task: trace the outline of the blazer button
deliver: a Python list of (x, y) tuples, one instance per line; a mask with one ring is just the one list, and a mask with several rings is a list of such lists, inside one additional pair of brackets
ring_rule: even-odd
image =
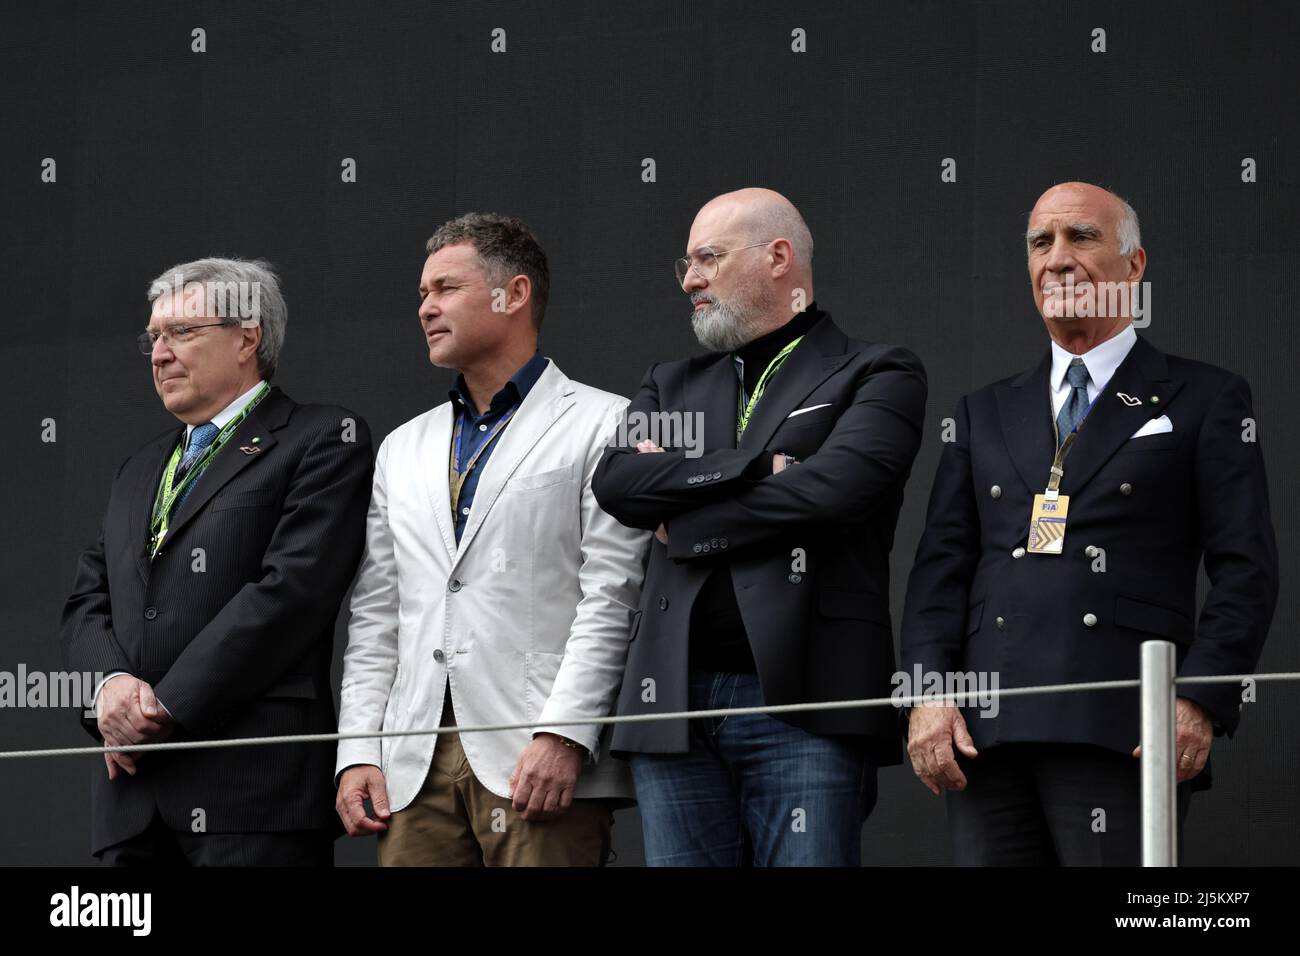
[(998, 616), (995, 622), (997, 629), (1001, 630), (1005, 630), (1005, 620), (1002, 616)]
[(1016, 559), (1023, 557), (1026, 553), (1026, 549), (1023, 547), (1016, 547), (1012, 552), (1012, 557)]
[(797, 573), (790, 573), (787, 579), (790, 583), (795, 584), (801, 583), (802, 579), (801, 575)]
[(1127, 482), (1121, 484), (1120, 489), (1121, 494), (1126, 495), (1130, 495), (1133, 489), (1131, 484)]
[(667, 598), (663, 596), (661, 596), (658, 601), (658, 605), (659, 609), (665, 610), (669, 607), (669, 602)]
[(702, 552), (706, 553), (711, 550), (709, 543), (703, 543), (701, 547)]
[(719, 538), (712, 538), (709, 543), (711, 547), (715, 549), (719, 547)]
[(995, 499), (1000, 498), (1002, 492), (1001, 487), (995, 484), (990, 489), (990, 496)]
[(457, 579), (453, 579), (448, 586), (449, 590), (453, 592), (458, 592), (462, 587), (462, 583)]
[(702, 545), (699, 543), (695, 543), (692, 549), (695, 554), (701, 553), (702, 549)]
[(433, 657), (435, 661), (441, 664), (445, 661), (445, 655), (442, 649), (438, 647), (433, 653)]
[(1096, 615), (1090, 612), (1083, 615), (1083, 622), (1085, 626), (1092, 627), (1096, 625), (1098, 620)]
[(722, 549), (726, 549), (728, 546), (728, 541), (725, 537), (719, 539), (719, 547)]
[(151, 605), (145, 610), (144, 615), (145, 619), (152, 621), (157, 617), (158, 613), (157, 609)]
[(695, 484), (697, 481), (697, 476), (691, 476), (687, 478), (687, 484)]
[(711, 476), (715, 479), (719, 479), (723, 476), (721, 472), (716, 472)]

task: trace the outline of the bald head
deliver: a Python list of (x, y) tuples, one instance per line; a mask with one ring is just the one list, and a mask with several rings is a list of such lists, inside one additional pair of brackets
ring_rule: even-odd
[(1027, 244), (1035, 237), (1035, 214), (1074, 210), (1104, 222), (1106, 232), (1118, 241), (1120, 255), (1130, 255), (1141, 246), (1139, 223), (1136, 213), (1126, 201), (1108, 190), (1090, 183), (1078, 182), (1067, 182), (1052, 186), (1040, 196), (1031, 213), (1026, 236)]
[(786, 239), (793, 251), (796, 268), (810, 277), (813, 252), (813, 240), (804, 219), (794, 205), (782, 194), (766, 188), (750, 187), (719, 195), (704, 205), (698, 213), (691, 232), (691, 243), (695, 242), (696, 237), (710, 231), (737, 240), (736, 245), (770, 242), (777, 239)]
[(747, 188), (714, 197), (697, 213), (688, 237), (686, 259), (679, 264), (679, 277), (692, 302), (692, 325), (700, 342), (710, 349), (728, 352), (789, 322), (813, 301), (811, 261), (813, 248), (812, 237), (798, 210), (782, 195), (769, 189)]
[(1124, 330), (1132, 321), (1133, 292), (1145, 272), (1146, 254), (1142, 248), (1136, 213), (1122, 198), (1096, 185), (1069, 181), (1049, 188), (1038, 200), (1031, 212), (1025, 237), (1030, 278), (1036, 304), (1054, 341), (1078, 355)]

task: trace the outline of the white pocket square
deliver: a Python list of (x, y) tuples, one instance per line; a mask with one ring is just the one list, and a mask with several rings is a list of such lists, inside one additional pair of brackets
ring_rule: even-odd
[(1173, 432), (1172, 422), (1167, 415), (1163, 415), (1158, 418), (1152, 419), (1148, 421), (1131, 436), (1132, 439), (1153, 435)]
[(810, 406), (796, 410), (789, 414), (786, 418), (792, 418), (805, 413), (830, 406), (832, 403), (823, 403), (818, 405)]

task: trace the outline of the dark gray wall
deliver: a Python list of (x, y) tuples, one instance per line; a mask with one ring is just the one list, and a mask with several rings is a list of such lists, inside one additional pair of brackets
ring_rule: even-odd
[[(852, 335), (908, 345), (925, 359), (931, 382), (930, 426), (908, 492), (894, 557), (894, 607), (900, 602), (940, 447), (939, 423), (963, 392), (1033, 364), (1047, 343), (1028, 290), (1022, 239), (1025, 215), (1045, 186), (1070, 178), (1102, 183), (1130, 199), (1141, 215), (1155, 311), (1147, 336), (1162, 349), (1230, 367), (1250, 379), (1269, 468), (1283, 567), (1283, 595), (1261, 670), (1296, 669), (1296, 428), (1292, 409), (1298, 218), (1295, 60), (1300, 14), (1295, 4), (843, 3), (805, 5), (770, 2), (292, 4), (39, 4), (6, 15), (0, 35), (0, 208), (8, 326), (0, 343), (4, 574), (0, 575), (0, 669), (58, 667), (57, 622), (78, 552), (94, 538), (112, 472), (125, 455), (169, 424), (131, 339), (147, 321), (146, 282), (168, 264), (209, 254), (269, 257), (281, 269), (292, 318), (279, 381), (296, 400), (345, 403), (382, 434), (444, 398), (450, 374), (430, 367), (415, 316), (423, 240), (446, 218), (473, 209), (515, 213), (533, 224), (550, 254), (554, 287), (542, 347), (571, 377), (629, 395), (648, 364), (696, 350), (672, 271), (696, 208), (715, 193), (755, 183), (783, 190), (803, 211), (816, 239), (817, 298)], [(1300, 819), (1296, 764), (1300, 688), (1264, 684), (1235, 742), (1215, 744), (1216, 789), (1193, 802), (1186, 860), (1190, 864), (1295, 863)], [(78, 862), (88, 859), (87, 780), (97, 758), (0, 763), (0, 863)], [(883, 864), (945, 863), (944, 810), (902, 767), (883, 772), (880, 804), (864, 830), (865, 860)], [(67, 712), (0, 710), (0, 749), (88, 743)], [(628, 812), (615, 827), (620, 863), (641, 861), (638, 820)], [(370, 862), (373, 844), (339, 843), (339, 861)], [(342, 158), (357, 159), (359, 182), (339, 182)], [(191, 28), (206, 28), (208, 52), (190, 53)], [(492, 28), (507, 30), (508, 53), (489, 52)], [(40, 182), (42, 158), (57, 159), (57, 184)], [(1092, 28), (1107, 30), (1107, 53), (1090, 53)], [(1242, 158), (1258, 161), (1258, 183), (1241, 182)], [(790, 52), (792, 29), (807, 30), (807, 54)], [(941, 160), (956, 159), (957, 182), (940, 182)], [(43, 418), (57, 420), (57, 443), (40, 441)], [(641, 181), (642, 158), (657, 160), (657, 183)]]

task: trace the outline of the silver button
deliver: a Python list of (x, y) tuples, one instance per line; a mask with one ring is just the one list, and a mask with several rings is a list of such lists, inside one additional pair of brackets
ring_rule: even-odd
[(463, 507), (461, 510), (462, 515), (468, 516), (471, 510), (467, 507)]
[(1005, 630), (1005, 622), (1004, 617), (998, 616), (995, 621), (996, 627), (1000, 630)]
[(1023, 547), (1016, 547), (1012, 552), (1012, 557), (1016, 559), (1023, 557), (1026, 553), (1026, 549)]
[(487, 429), (487, 425), (485, 424), (480, 424), (478, 427), (481, 432), (485, 432)]
[(433, 652), (433, 656), (436, 662), (441, 663), (445, 662), (445, 655), (443, 651), (439, 648)]
[(1083, 615), (1083, 623), (1088, 627), (1092, 627), (1096, 625), (1098, 619), (1096, 615), (1090, 612)]
[(1002, 492), (1001, 487), (995, 484), (990, 489), (990, 493), (991, 497), (995, 499), (1000, 498)]
[(1098, 547), (1090, 545), (1085, 548), (1085, 554), (1089, 557), (1096, 557), (1098, 553)]
[(1121, 494), (1126, 495), (1130, 495), (1133, 489), (1131, 484), (1127, 482), (1121, 484), (1120, 489)]

